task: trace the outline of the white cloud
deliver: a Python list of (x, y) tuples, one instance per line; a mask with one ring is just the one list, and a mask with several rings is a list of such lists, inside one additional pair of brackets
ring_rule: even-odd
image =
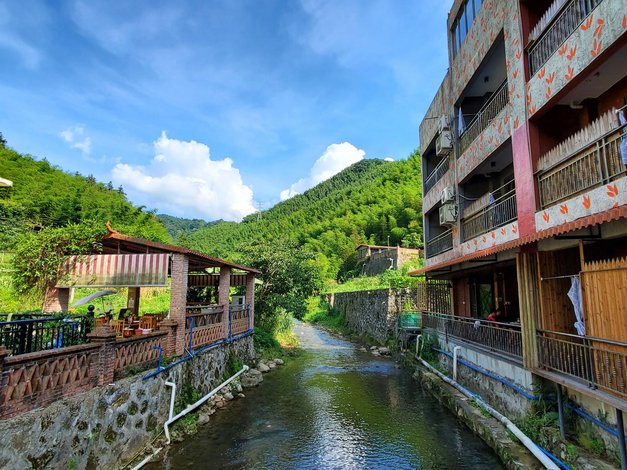
[(211, 220), (223, 219), (228, 220), (238, 220), (255, 211), (252, 189), (244, 184), (238, 169), (233, 167), (233, 162), (229, 157), (222, 160), (211, 160), (209, 146), (195, 141), (183, 141), (169, 138), (164, 131), (160, 138), (154, 142), (155, 156), (147, 167), (119, 163), (112, 169), (112, 180), (117, 184), (123, 185), (125, 189), (151, 207), (156, 207), (163, 212), (191, 217), (199, 217)]
[(394, 158), (393, 158), (389, 156), (383, 159), (385, 160), (383, 161), (388, 162), (393, 162), (395, 161)]
[(286, 200), (328, 179), (349, 166), (363, 159), (365, 155), (365, 151), (357, 148), (348, 142), (338, 144), (333, 144), (329, 145), (324, 153), (314, 164), (308, 177), (299, 180), (287, 189), (281, 191), (280, 196), (281, 200)]
[(85, 135), (84, 127), (79, 126), (75, 126), (64, 130), (59, 134), (62, 139), (72, 148), (78, 149), (82, 152), (87, 155), (91, 153), (91, 138)]

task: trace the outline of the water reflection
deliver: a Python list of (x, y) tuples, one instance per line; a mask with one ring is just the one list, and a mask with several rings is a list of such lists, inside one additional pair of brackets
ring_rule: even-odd
[(351, 344), (300, 323), (296, 328), (306, 355), (265, 376), (263, 386), (246, 392), (247, 398), (230, 404), (228, 408), (213, 415), (210, 424), (202, 428), (196, 437), (171, 449), (165, 461), (147, 467), (154, 469), (229, 469), (414, 469), (487, 469), (502, 468), (495, 454), (427, 393), (421, 391), (406, 372), (396, 369), (392, 361), (375, 357)]

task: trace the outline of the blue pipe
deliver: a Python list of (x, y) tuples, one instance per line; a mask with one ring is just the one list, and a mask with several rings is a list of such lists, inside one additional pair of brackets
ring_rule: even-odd
[[(459, 362), (467, 367), (493, 379), (509, 387), (521, 395), (530, 400), (537, 401), (541, 399), (541, 397), (529, 394), (524, 390), (512, 383), (487, 371), (458, 358), (458, 362)], [(566, 406), (582, 417), (590, 421), (600, 427), (613, 436), (620, 439), (620, 435), (618, 431), (590, 415), (574, 405), (567, 403)], [(432, 347), (432, 349), (451, 358), (454, 356), (447, 351)], [(555, 399), (547, 397), (545, 400), (550, 401), (555, 401)], [(627, 437), (624, 438), (627, 442)]]
[(545, 449), (540, 446), (538, 446), (539, 449), (552, 460), (561, 468), (565, 470), (571, 470), (571, 468), (565, 463), (549, 452)]
[(253, 330), (252, 329), (234, 337), (225, 339), (200, 348), (194, 351), (190, 351), (189, 355), (179, 360), (174, 362), (163, 368), (159, 368), (160, 364), (160, 359), (159, 361), (157, 370), (148, 374), (143, 377), (143, 380), (153, 377), (159, 374), (172, 368), (177, 365), (187, 361), (197, 356), (199, 353), (213, 349), (224, 344), (228, 344), (253, 334)]
[[(530, 394), (516, 385), (500, 377), (458, 358), (458, 361), (467, 367), (491, 378), (511, 388), (521, 395), (528, 399), (533, 400), (539, 400), (540, 397)], [(453, 359), (453, 355), (443, 350), (432, 347), (432, 349), (445, 355)]]

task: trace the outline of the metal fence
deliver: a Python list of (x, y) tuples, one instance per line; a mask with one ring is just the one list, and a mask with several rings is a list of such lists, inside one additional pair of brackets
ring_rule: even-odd
[(627, 126), (621, 128), (592, 142), (586, 147), (569, 158), (537, 174), (541, 207), (545, 208), (570, 198), (584, 191), (610, 182), (627, 173), (627, 167), (622, 163), (620, 147), (622, 139), (627, 139)]
[(23, 319), (0, 322), (0, 346), (4, 346), (11, 355), (16, 355), (82, 344), (87, 342), (87, 333), (91, 332), (92, 319), (84, 315), (61, 318), (48, 316), (47, 318)]
[(471, 121), (459, 137), (459, 146), (458, 159), (470, 146), (470, 145), (491, 122), (505, 107), (509, 100), (507, 81), (505, 81), (493, 94)]
[(451, 285), (449, 280), (435, 280), (431, 279), (417, 284), (417, 302), (418, 310), (422, 312), (427, 312), (445, 314), (452, 314), (452, 306)]
[(432, 257), (449, 250), (453, 248), (452, 228), (426, 242), (426, 257), (428, 258)]
[(539, 330), (537, 336), (539, 363), (541, 368), (561, 373), (582, 381), (593, 388), (597, 388), (627, 398), (627, 343), (555, 332)]
[(553, 20), (529, 49), (529, 62), (531, 75), (534, 75), (580, 25), (583, 21), (603, 0), (572, 0), (565, 6), (560, 14), (556, 16)]
[(491, 204), (482, 208), (478, 212), (462, 221), (464, 241), (468, 240), (480, 235), (488, 232), (493, 229), (511, 222), (517, 219), (517, 210), (515, 189), (513, 189), (494, 200)]
[(428, 193), (442, 178), (448, 171), (450, 167), (450, 161), (449, 156), (446, 156), (435, 168), (425, 181), (424, 186), (424, 194)]
[(518, 360), (522, 360), (522, 338), (519, 324), (500, 323), (470, 318), (422, 312), (422, 323), (423, 329), (430, 328), (449, 336), (478, 347), (489, 352), (507, 356)]

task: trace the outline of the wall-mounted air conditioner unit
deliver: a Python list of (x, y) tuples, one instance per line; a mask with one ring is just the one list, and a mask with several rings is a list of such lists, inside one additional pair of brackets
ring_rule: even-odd
[(441, 115), (438, 122), (438, 132), (442, 132), (446, 130), (449, 130), (448, 120), (446, 115)]
[(446, 129), (439, 133), (436, 139), (436, 154), (439, 158), (449, 154), (452, 149), (452, 136), (450, 130)]
[(441, 203), (444, 204), (455, 201), (455, 188), (452, 186), (448, 186), (444, 188), (443, 189), (441, 195)]
[(455, 224), (457, 220), (457, 207), (455, 203), (450, 202), (441, 206), (439, 209), (439, 217), (440, 225), (445, 226), (450, 226)]

